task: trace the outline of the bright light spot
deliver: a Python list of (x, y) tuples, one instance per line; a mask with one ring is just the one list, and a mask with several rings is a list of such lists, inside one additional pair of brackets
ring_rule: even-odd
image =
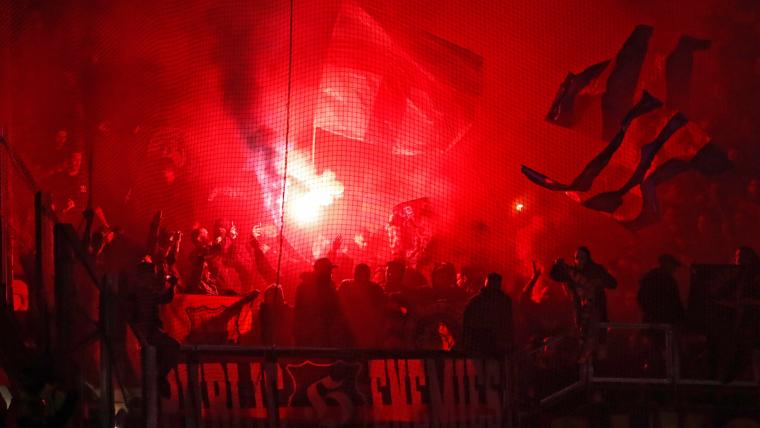
[(521, 212), (523, 211), (525, 207), (523, 203), (519, 202), (516, 202), (515, 205), (515, 209), (517, 212)]
[(288, 207), (287, 211), (292, 220), (302, 226), (313, 224), (320, 219), (323, 209), (333, 204), (334, 201), (343, 196), (344, 186), (336, 178), (334, 172), (326, 170), (321, 174), (316, 174), (314, 167), (308, 162), (303, 154), (294, 151), (289, 161), (287, 198)]
[(315, 196), (311, 192), (294, 197), (290, 204), (288, 212), (293, 219), (301, 226), (311, 224), (318, 220), (320, 216), (322, 207)]

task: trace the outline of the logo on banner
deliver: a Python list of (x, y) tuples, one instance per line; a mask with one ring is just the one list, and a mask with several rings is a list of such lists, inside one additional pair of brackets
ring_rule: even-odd
[(308, 361), (295, 365), (287, 365), (286, 369), (293, 382), (293, 392), (289, 399), (288, 405), (292, 407), (312, 407), (320, 420), (324, 423), (331, 420), (336, 423), (344, 424), (351, 420), (357, 407), (366, 404), (366, 400), (359, 390), (358, 385), (358, 377), (361, 370), (361, 364), (341, 361), (329, 364), (319, 364)]

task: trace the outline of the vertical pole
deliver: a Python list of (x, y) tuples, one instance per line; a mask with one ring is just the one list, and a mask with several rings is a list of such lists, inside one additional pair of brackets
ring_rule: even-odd
[(151, 345), (145, 344), (142, 348), (143, 395), (143, 400), (145, 423), (145, 428), (159, 428), (159, 423), (157, 380), (158, 373), (156, 348)]
[(753, 353), (752, 358), (752, 364), (755, 384), (759, 387), (758, 391), (760, 394), (760, 350), (755, 349)]
[(73, 286), (74, 282), (73, 277), (73, 255), (68, 243), (67, 236), (69, 232), (74, 233), (71, 225), (67, 224), (56, 224), (54, 227), (54, 251), (55, 255), (54, 272), (55, 277), (54, 282), (55, 304), (56, 336), (54, 340), (56, 352), (64, 353), (67, 352), (71, 344), (66, 340), (72, 327), (71, 316), (74, 310), (72, 298), (74, 294)]
[(7, 308), (13, 312), (13, 296), (11, 264), (10, 238), (8, 227), (10, 220), (10, 211), (8, 207), (8, 191), (10, 187), (8, 183), (8, 165), (5, 141), (10, 133), (11, 121), (11, 98), (14, 94), (10, 87), (11, 77), (11, 8), (13, 3), (8, 1), (0, 1), (0, 95), (0, 146), (0, 276), (0, 288), (2, 288), (2, 298)]
[(190, 391), (190, 398), (189, 402), (190, 408), (185, 410), (186, 418), (186, 428), (197, 428), (202, 427), (202, 413), (203, 401), (201, 389), (201, 381), (202, 377), (199, 373), (202, 367), (195, 352), (188, 356), (187, 362), (188, 376), (188, 383)]
[(10, 238), (8, 225), (10, 224), (10, 211), (8, 207), (8, 192), (10, 188), (8, 181), (9, 175), (6, 148), (6, 139), (9, 138), (12, 121), (12, 100), (13, 92), (11, 88), (12, 44), (11, 30), (13, 2), (1, 1), (0, 6), (0, 44), (0, 100), (0, 245), (0, 287), (2, 291), (1, 298), (9, 310), (13, 311), (13, 301)]
[(102, 282), (100, 293), (99, 318), (99, 327), (101, 335), (100, 342), (100, 413), (105, 427), (114, 427), (114, 402), (113, 379), (111, 355), (111, 350), (109, 346), (109, 342), (111, 335), (112, 326), (111, 317), (111, 290), (113, 286), (109, 276), (105, 276)]
[(49, 349), (51, 336), (50, 331), (51, 326), (49, 320), (49, 309), (47, 304), (48, 286), (44, 269), (44, 261), (48, 250), (45, 246), (45, 213), (44, 196), (42, 192), (36, 192), (35, 198), (35, 282), (29, 286), (34, 286), (34, 307), (30, 309), (40, 316), (40, 336), (45, 348)]
[(6, 142), (4, 138), (0, 135), (0, 286), (2, 289), (2, 298), (4, 305), (12, 311), (13, 309), (12, 276), (10, 242), (10, 213), (8, 192), (10, 191), (8, 165), (8, 158)]
[[(511, 358), (507, 356), (503, 361), (504, 379), (503, 377), (504, 385), (504, 391), (502, 415), (502, 427), (507, 428), (512, 428), (514, 424), (514, 418), (512, 410), (513, 408), (512, 404), (514, 403), (513, 396), (513, 390), (515, 392), (513, 375), (513, 366), (511, 362)], [(484, 367), (488, 362), (484, 361)]]
[(313, 123), (312, 126), (312, 137), (311, 158), (311, 162), (316, 172), (316, 164), (315, 166), (316, 158), (315, 160), (316, 152), (316, 127)]
[(672, 328), (669, 327), (664, 330), (665, 336), (665, 347), (666, 369), (666, 375), (669, 380), (675, 385), (677, 380), (676, 369), (676, 360), (674, 350), (673, 333)]
[(264, 374), (267, 414), (268, 421), (270, 427), (275, 428), (279, 426), (279, 407), (277, 397), (277, 364), (276, 357), (273, 352), (268, 352), (265, 358), (264, 367)]

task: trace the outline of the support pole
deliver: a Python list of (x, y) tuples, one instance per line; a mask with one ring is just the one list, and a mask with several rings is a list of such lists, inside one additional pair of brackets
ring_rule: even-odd
[(9, 202), (9, 193), (10, 189), (9, 178), (9, 162), (5, 138), (0, 134), (0, 287), (2, 290), (2, 298), (4, 306), (13, 312), (12, 270), (12, 255), (10, 231), (11, 213)]
[(55, 258), (54, 269), (55, 277), (54, 281), (55, 295), (55, 315), (56, 327), (54, 342), (56, 352), (67, 353), (73, 344), (69, 342), (68, 338), (73, 327), (72, 316), (75, 310), (74, 301), (75, 294), (74, 285), (74, 256), (68, 241), (68, 235), (74, 233), (72, 226), (68, 224), (55, 224), (54, 229), (54, 250)]
[(156, 348), (153, 346), (145, 344), (142, 348), (143, 393), (143, 400), (145, 423), (145, 428), (159, 428), (158, 407), (158, 401), (157, 380), (158, 374)]
[(100, 412), (103, 423), (105, 427), (114, 427), (114, 400), (112, 362), (111, 357), (111, 351), (109, 344), (113, 324), (112, 319), (112, 294), (113, 284), (109, 277), (105, 275), (100, 292), (99, 321), (99, 326), (101, 335), (99, 343), (100, 343)]

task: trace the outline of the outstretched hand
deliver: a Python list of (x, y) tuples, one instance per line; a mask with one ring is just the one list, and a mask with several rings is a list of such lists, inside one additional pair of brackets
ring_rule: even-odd
[(332, 252), (337, 253), (340, 249), (342, 245), (342, 235), (338, 234), (335, 238), (332, 243), (332, 247), (331, 248)]
[(261, 227), (260, 224), (257, 224), (252, 227), (251, 233), (250, 244), (255, 248), (260, 248), (260, 243), (258, 242), (258, 238), (262, 235), (261, 231)]
[(533, 274), (532, 275), (533, 279), (537, 279), (541, 276), (542, 272), (541, 268), (540, 268), (535, 260), (533, 260), (532, 263), (532, 270)]

